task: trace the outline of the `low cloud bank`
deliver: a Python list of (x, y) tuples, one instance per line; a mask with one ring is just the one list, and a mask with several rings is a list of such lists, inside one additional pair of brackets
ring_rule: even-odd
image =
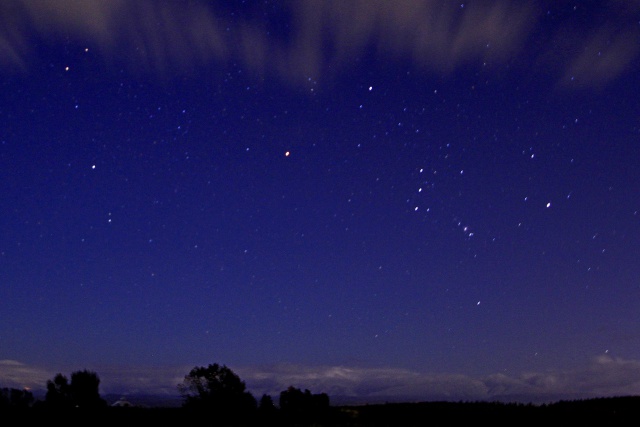
[(350, 402), (369, 403), (391, 401), (494, 401), (532, 403), (546, 403), (564, 399), (576, 399), (640, 394), (640, 361), (619, 359), (603, 356), (596, 358), (587, 368), (561, 372), (526, 373), (516, 376), (496, 374), (480, 378), (473, 378), (465, 375), (421, 373), (402, 369), (378, 369), (335, 367), (276, 366), (268, 369), (247, 368), (240, 371), (248, 386), (257, 393), (276, 394), (290, 385), (325, 393)]
[[(407, 401), (493, 401), (531, 403), (546, 403), (563, 400), (634, 395), (640, 395), (640, 361), (602, 356), (594, 359), (590, 365), (582, 369), (567, 371), (536, 373), (525, 373), (515, 376), (496, 374), (480, 378), (474, 378), (464, 375), (423, 373), (399, 368), (369, 368), (334, 366), (313, 366), (285, 365), (242, 367), (229, 366), (245, 381), (249, 390), (258, 398), (263, 394), (269, 394), (277, 400), (280, 392), (290, 386), (329, 394), (333, 404), (356, 404)], [(130, 395), (137, 394), (146, 394), (178, 397), (177, 386), (193, 366), (183, 367), (148, 367), (144, 368), (95, 366), (74, 369), (89, 369), (97, 372), (101, 379), (101, 393)], [(12, 360), (1, 360), (0, 365), (0, 387), (27, 388), (43, 391), (47, 380), (52, 378), (58, 372), (31, 366)], [(71, 370), (61, 372), (70, 376)]]

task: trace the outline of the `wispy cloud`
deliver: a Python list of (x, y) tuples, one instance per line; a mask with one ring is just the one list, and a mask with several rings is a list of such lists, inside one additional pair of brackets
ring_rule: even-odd
[(162, 75), (185, 73), (203, 66), (217, 66), (234, 63), (259, 75), (269, 74), (295, 84), (326, 78), (354, 65), (358, 60), (371, 53), (381, 61), (404, 61), (428, 72), (444, 73), (468, 65), (483, 69), (510, 67), (520, 62), (530, 64), (532, 60), (547, 73), (554, 74), (559, 82), (586, 86), (603, 85), (628, 71), (640, 54), (640, 31), (635, 18), (640, 7), (637, 1), (608, 0), (600, 9), (597, 21), (583, 21), (580, 8), (568, 12), (562, 2), (553, 5), (550, 16), (540, 2), (503, 0), (463, 3), (438, 0), (383, 0), (325, 1), (303, 0), (281, 3), (269, 9), (254, 8), (232, 13), (208, 2), (98, 0), (89, 2), (81, 0), (12, 0), (0, 3), (0, 63), (6, 68), (27, 70), (37, 50), (34, 41), (50, 43), (82, 43), (97, 49), (106, 62), (138, 72), (150, 72)]
[(5, 387), (21, 389), (44, 389), (46, 385), (46, 380), (53, 378), (52, 372), (38, 367), (33, 367), (15, 360), (0, 360), (0, 387)]
[[(476, 378), (458, 374), (425, 373), (395, 368), (371, 368), (336, 366), (315, 366), (285, 365), (241, 367), (230, 366), (246, 383), (249, 390), (258, 398), (264, 393), (277, 397), (280, 392), (290, 386), (328, 394), (336, 401), (356, 403), (370, 403), (390, 401), (490, 401), (546, 403), (558, 400), (633, 395), (640, 395), (640, 361), (619, 359), (603, 356), (595, 359), (586, 368), (569, 371), (523, 373), (516, 376), (497, 374)], [(97, 366), (91, 368), (101, 377), (101, 393), (136, 394), (152, 394), (178, 397), (177, 386), (192, 367), (148, 367), (142, 368)], [(44, 389), (47, 379), (51, 379), (56, 372), (26, 365), (16, 361), (0, 361), (0, 387)], [(67, 376), (72, 372), (63, 371)]]

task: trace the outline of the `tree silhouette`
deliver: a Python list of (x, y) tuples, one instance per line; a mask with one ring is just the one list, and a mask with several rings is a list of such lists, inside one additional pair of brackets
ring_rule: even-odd
[(270, 395), (264, 394), (263, 395), (260, 400), (258, 409), (262, 412), (272, 412), (277, 410), (273, 401), (273, 400)]
[(96, 373), (87, 370), (76, 371), (71, 374), (71, 382), (69, 383), (67, 377), (59, 373), (51, 380), (47, 381), (47, 392), (45, 396), (45, 403), (50, 407), (59, 409), (75, 407), (86, 408), (97, 408), (106, 406), (106, 402), (100, 397), (99, 390), (100, 379)]
[(49, 406), (55, 408), (69, 408), (73, 406), (73, 401), (71, 397), (70, 386), (67, 377), (59, 373), (52, 380), (48, 380), (46, 385), (47, 391), (45, 397), (45, 403)]
[(106, 406), (106, 402), (100, 397), (99, 390), (100, 379), (96, 372), (86, 370), (73, 372), (71, 376), (70, 391), (72, 399), (77, 407), (86, 408), (96, 408)]
[(194, 367), (177, 387), (184, 399), (184, 407), (195, 410), (208, 411), (225, 420), (242, 418), (254, 413), (256, 409), (256, 400), (246, 389), (245, 383), (229, 368), (225, 365), (220, 365), (216, 363), (205, 367)]
[(267, 394), (263, 394), (260, 400), (258, 408), (258, 414), (261, 421), (269, 425), (275, 422), (278, 414), (278, 410), (275, 405), (271, 396)]
[(30, 407), (34, 402), (34, 397), (32, 393), (28, 390), (23, 390), (12, 388), (2, 388), (0, 391), (0, 409), (25, 409)]
[(280, 393), (280, 409), (284, 416), (292, 420), (303, 421), (316, 420), (325, 417), (328, 413), (330, 407), (328, 394), (324, 393), (318, 394), (313, 394), (307, 389), (303, 391), (298, 388), (291, 386)]

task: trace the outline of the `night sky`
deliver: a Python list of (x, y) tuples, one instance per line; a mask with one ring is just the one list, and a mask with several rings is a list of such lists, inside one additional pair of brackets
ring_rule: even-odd
[(533, 401), (560, 398), (640, 394), (640, 2), (633, 0), (585, 1), (337, 1), (303, 0), (287, 2), (4, 0), (0, 12), (0, 386), (41, 388), (57, 373), (91, 368), (101, 376), (101, 392), (178, 394), (175, 386), (193, 366), (222, 363), (237, 371), (253, 394), (277, 393), (290, 385), (366, 402), (381, 400), (477, 399)]

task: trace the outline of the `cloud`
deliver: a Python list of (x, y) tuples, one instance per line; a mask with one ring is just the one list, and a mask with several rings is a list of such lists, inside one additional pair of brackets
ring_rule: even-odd
[(183, 378), (193, 367), (129, 367), (107, 366), (95, 367), (94, 371), (98, 373), (101, 380), (100, 388), (102, 393), (115, 394), (148, 394), (174, 396), (178, 395), (177, 385), (182, 382)]
[(225, 56), (226, 44), (222, 39), (222, 29), (204, 2), (192, 2), (186, 7), (185, 3), (161, 1), (98, 0), (89, 2), (82, 0), (48, 0), (33, 2), (26, 0), (16, 0), (3, 3), (0, 7), (4, 21), (4, 29), (0, 31), (0, 53), (7, 52), (3, 62), (27, 63), (30, 55), (36, 52), (35, 46), (28, 46), (24, 40), (38, 36), (43, 40), (56, 40), (60, 43), (73, 41), (96, 47), (110, 61), (119, 65), (130, 64), (133, 71), (149, 70), (158, 73), (174, 71), (185, 71), (191, 67), (206, 64)]
[[(514, 376), (508, 376), (502, 373), (476, 378), (461, 374), (427, 373), (397, 368), (372, 368), (337, 366), (306, 366), (289, 364), (266, 366), (231, 367), (247, 385), (248, 390), (258, 398), (263, 394), (268, 394), (277, 399), (280, 392), (290, 386), (311, 390), (315, 393), (327, 393), (335, 404), (346, 403), (373, 403), (401, 401), (494, 401), (532, 403), (545, 403), (563, 400), (634, 395), (640, 395), (640, 361), (602, 356), (594, 359), (586, 368), (567, 371), (525, 373)], [(101, 380), (100, 390), (102, 394), (147, 394), (179, 397), (176, 387), (193, 367), (131, 367), (94, 366), (85, 368), (97, 372)], [(54, 371), (30, 366), (17, 361), (5, 360), (0, 362), (0, 387), (29, 388), (33, 390), (44, 390), (47, 381), (60, 371), (69, 377), (72, 370)]]
[(585, 18), (585, 9), (589, 6), (575, 5), (574, 13), (567, 16), (557, 28), (545, 54), (554, 58), (551, 65), (561, 70), (560, 85), (565, 86), (592, 87), (601, 87), (627, 72), (636, 64), (640, 53), (640, 27), (637, 22), (637, 17), (640, 12), (640, 2), (636, 1), (609, 0), (602, 3), (597, 14), (589, 19)]
[(53, 378), (52, 372), (36, 367), (32, 367), (14, 360), (0, 360), (0, 387), (4, 387), (22, 389), (44, 389), (46, 385), (46, 381)]
[(462, 375), (440, 374), (424, 374), (409, 370), (393, 368), (381, 368), (325, 367), (315, 367), (288, 365), (281, 365), (267, 368), (247, 368), (238, 370), (240, 376), (246, 381), (248, 388), (258, 395), (266, 394), (277, 395), (288, 387), (292, 386), (317, 392), (324, 392), (335, 398), (356, 402), (367, 402), (421, 400), (459, 400), (463, 398), (474, 399), (482, 399), (486, 397), (486, 391), (482, 382)]
[[(307, 1), (292, 2), (292, 36), (287, 44), (275, 45), (274, 67), (291, 78), (311, 77), (317, 79), (326, 74), (353, 64), (354, 60), (365, 56), (372, 49), (378, 58), (389, 60), (408, 60), (421, 67), (438, 71), (448, 71), (470, 62), (482, 63), (493, 60), (504, 60), (515, 52), (534, 23), (529, 5), (521, 2), (499, 1), (470, 4), (464, 7), (459, 3), (442, 1), (384, 0), (359, 0), (347, 2), (338, 0), (321, 2)], [(261, 45), (270, 46), (262, 40)]]
[(97, 49), (106, 63), (138, 72), (147, 72), (162, 76), (182, 74), (204, 67), (220, 69), (232, 63), (259, 76), (272, 75), (295, 85), (333, 77), (372, 54), (379, 62), (403, 61), (427, 72), (445, 73), (468, 65), (480, 69), (505, 69), (517, 64), (530, 64), (529, 55), (537, 55), (536, 65), (555, 75), (562, 84), (601, 86), (628, 72), (639, 56), (640, 32), (635, 17), (640, 9), (640, 1), (606, 0), (596, 13), (591, 12), (585, 20), (582, 5), (573, 13), (566, 13), (564, 2), (553, 4), (549, 15), (541, 2), (506, 0), (455, 3), (442, 0), (325, 0), (299, 0), (279, 3), (271, 7), (245, 6), (233, 12), (224, 9), (222, 4), (202, 1), (180, 2), (171, 1), (81, 0), (13, 0), (0, 3), (0, 66), (27, 71), (37, 51), (36, 43), (80, 43)]
[(640, 394), (640, 361), (618, 359), (607, 356), (597, 357), (587, 368), (560, 372), (534, 373), (526, 373), (513, 378), (498, 374), (485, 378), (485, 383), (489, 389), (489, 395), (504, 400), (514, 399), (521, 400), (525, 395), (537, 401), (551, 401), (563, 398), (590, 398)]
[(496, 374), (478, 378), (457, 374), (422, 373), (399, 368), (365, 368), (329, 366), (321, 367), (282, 365), (259, 368), (243, 368), (236, 370), (254, 393), (276, 395), (291, 385), (317, 392), (324, 392), (350, 402), (417, 401), (445, 400), (450, 401), (490, 401), (546, 403), (564, 399), (573, 399), (633, 395), (640, 395), (640, 361), (618, 359), (607, 356), (597, 357), (587, 368), (575, 370), (539, 373), (525, 373), (515, 376)]

